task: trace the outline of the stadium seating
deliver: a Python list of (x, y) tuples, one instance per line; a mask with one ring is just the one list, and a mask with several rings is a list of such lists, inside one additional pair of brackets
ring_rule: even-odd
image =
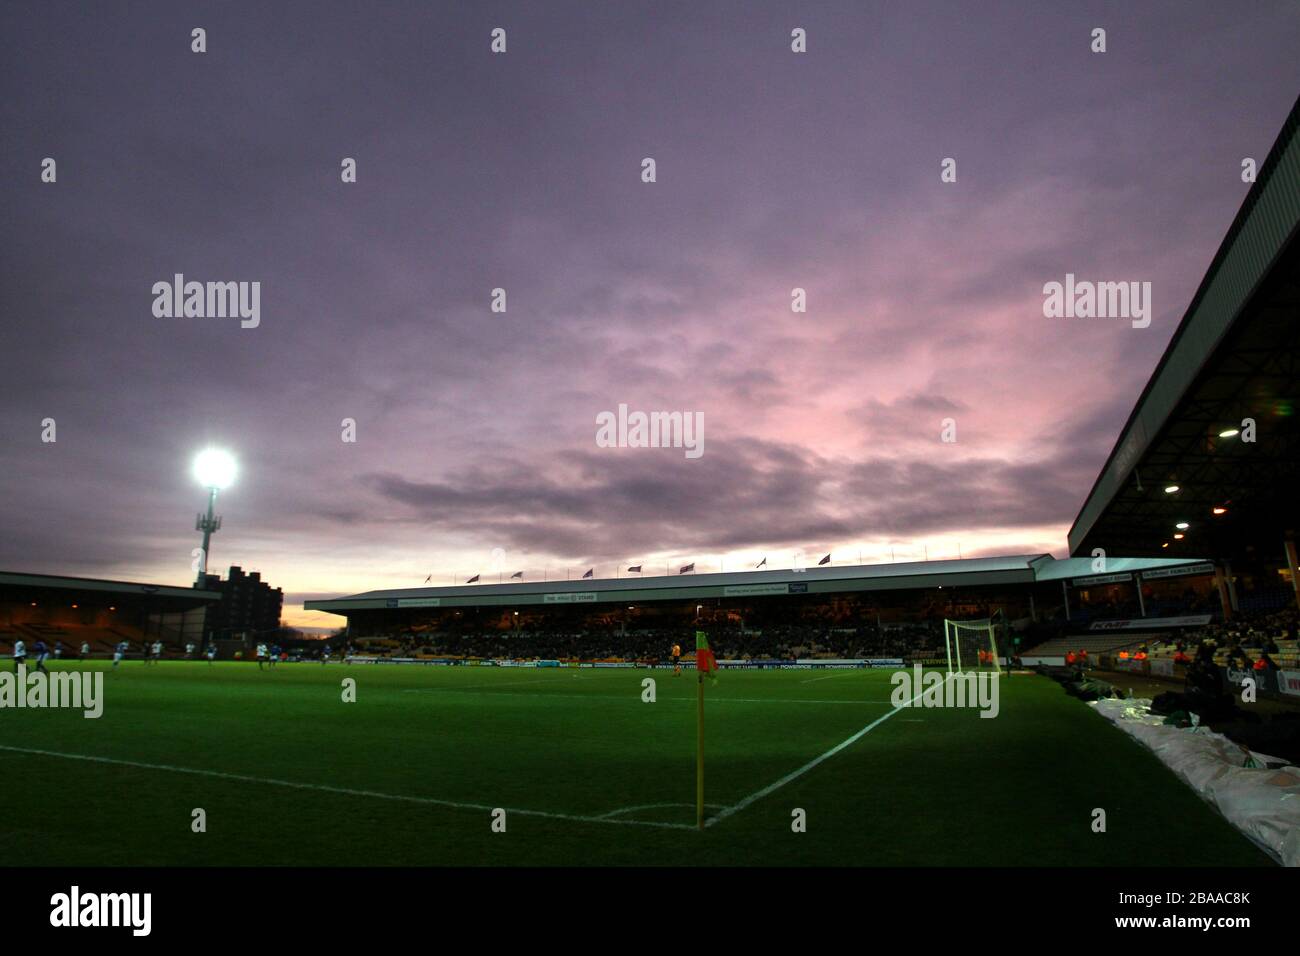
[[(492, 658), (582, 660), (666, 660), (673, 643), (682, 644), (687, 655), (692, 653), (689, 628), (653, 628), (626, 631), (613, 627), (562, 632), (514, 631), (439, 632), (426, 629), (399, 635), (356, 636), (352, 642), (354, 653), (370, 656), (426, 658)], [(717, 655), (724, 659), (889, 658), (933, 658), (942, 654), (942, 627), (938, 621), (850, 628), (784, 625), (742, 630), (733, 624), (705, 625)]]
[(1151, 642), (1161, 635), (1157, 634), (1128, 632), (1121, 634), (1099, 632), (1071, 635), (1054, 638), (1021, 653), (1026, 656), (1060, 657), (1071, 651), (1085, 650), (1091, 655), (1114, 652), (1129, 647)]

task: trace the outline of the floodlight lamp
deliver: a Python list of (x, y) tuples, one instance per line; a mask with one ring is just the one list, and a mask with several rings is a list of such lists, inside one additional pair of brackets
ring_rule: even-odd
[(229, 453), (221, 449), (209, 448), (199, 453), (194, 460), (193, 473), (198, 482), (205, 487), (220, 490), (229, 486), (235, 478), (236, 466), (234, 459)]

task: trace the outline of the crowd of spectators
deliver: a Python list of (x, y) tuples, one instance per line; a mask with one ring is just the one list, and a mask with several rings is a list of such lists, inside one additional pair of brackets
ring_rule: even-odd
[(1296, 647), (1295, 643), (1300, 635), (1300, 616), (1294, 608), (1241, 615), (1227, 622), (1214, 623), (1147, 646), (1140, 646), (1133, 656), (1138, 659), (1144, 659), (1148, 650), (1155, 656), (1171, 656), (1176, 664), (1191, 667), (1211, 660), (1235, 670), (1275, 670), (1295, 663)]
[[(693, 651), (693, 628), (626, 629), (601, 627), (554, 632), (522, 631), (443, 632), (429, 631), (416, 634), (396, 634), (373, 638), (355, 637), (356, 652), (387, 656), (565, 660), (668, 660), (673, 644), (681, 645), (688, 655)], [(717, 658), (739, 660), (829, 658), (909, 658), (942, 655), (943, 639), (942, 624), (926, 622), (842, 627), (786, 624), (744, 629), (734, 623), (702, 625)]]
[(1226, 622), (1214, 623), (1199, 629), (1183, 638), (1190, 643), (1209, 641), (1221, 647), (1243, 646), (1267, 648), (1271, 644), (1275, 654), (1277, 641), (1297, 641), (1300, 618), (1295, 608), (1243, 615)]

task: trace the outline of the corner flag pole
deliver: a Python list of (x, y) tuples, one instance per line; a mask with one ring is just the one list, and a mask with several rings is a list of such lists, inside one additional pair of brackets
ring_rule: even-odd
[(704, 672), (700, 671), (697, 674), (697, 780), (696, 794), (697, 826), (701, 831), (704, 827), (704, 678)]

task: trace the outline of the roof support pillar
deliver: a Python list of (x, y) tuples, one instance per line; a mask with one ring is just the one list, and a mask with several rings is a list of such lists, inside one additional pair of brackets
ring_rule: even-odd
[(1297, 545), (1293, 536), (1288, 536), (1284, 542), (1284, 549), (1286, 554), (1288, 567), (1293, 588), (1293, 593), (1298, 607), (1300, 605), (1300, 563), (1297, 559)]
[(1216, 587), (1220, 597), (1223, 621), (1228, 622), (1232, 616), (1232, 603), (1229, 597), (1225, 572), (1223, 566), (1216, 564), (1214, 572)]
[(1224, 561), (1224, 571), (1227, 590), (1234, 616), (1241, 614), (1230, 561)]

